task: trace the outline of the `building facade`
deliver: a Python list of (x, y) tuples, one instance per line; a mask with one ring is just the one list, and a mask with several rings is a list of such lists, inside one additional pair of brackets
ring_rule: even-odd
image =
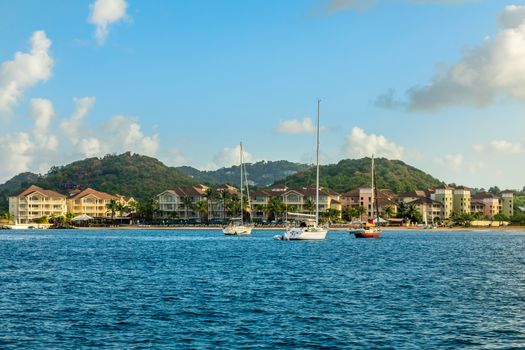
[(65, 215), (67, 211), (66, 200), (66, 196), (51, 190), (46, 190), (34, 185), (33, 185), (17, 195), (9, 197), (9, 213), (13, 216), (15, 223), (24, 224), (32, 223), (36, 220), (44, 217), (59, 216)]
[(80, 192), (74, 193), (67, 198), (67, 210), (75, 216), (85, 214), (94, 218), (109, 217), (111, 216), (111, 212), (107, 207), (111, 200), (117, 201), (120, 199), (116, 196), (89, 188), (88, 188)]
[(460, 187), (454, 188), (453, 193), (453, 213), (467, 214), (471, 212), (471, 196), (470, 189), (461, 185)]

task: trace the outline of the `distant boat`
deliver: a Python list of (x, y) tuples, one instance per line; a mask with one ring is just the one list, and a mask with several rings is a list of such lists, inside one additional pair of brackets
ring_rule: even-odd
[(326, 238), (328, 230), (319, 226), (319, 156), (320, 134), (320, 100), (318, 100), (317, 117), (317, 141), (316, 164), (316, 208), (315, 215), (292, 213), (287, 214), (290, 216), (295, 216), (300, 223), (297, 227), (288, 228), (283, 235), (278, 235), (273, 238), (277, 240), (322, 240)]
[[(374, 157), (372, 154), (371, 163), (371, 179), (372, 184), (371, 205), (371, 214), (368, 222), (364, 224), (362, 228), (351, 230), (349, 232), (350, 234), (354, 234), (356, 238), (379, 238), (382, 232), (380, 224), (379, 211), (379, 207), (377, 201), (377, 194), (375, 186), (374, 187), (375, 177)], [(374, 204), (376, 204), (375, 207), (377, 207), (377, 217), (374, 221)], [(376, 221), (377, 225), (373, 222)]]
[(235, 218), (231, 220), (229, 225), (223, 228), (223, 233), (226, 235), (250, 235), (252, 231), (253, 227), (248, 225), (244, 224), (243, 214), (244, 210), (243, 205), (243, 195), (244, 185), (246, 185), (248, 203), (249, 205), (249, 189), (247, 183), (247, 177), (245, 169), (244, 161), (243, 146), (241, 141), (240, 146), (240, 172), (241, 176), (240, 185), (240, 218)]

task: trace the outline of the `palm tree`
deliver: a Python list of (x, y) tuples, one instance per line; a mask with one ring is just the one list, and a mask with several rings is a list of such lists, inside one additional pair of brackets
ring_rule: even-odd
[(210, 199), (213, 199), (215, 191), (210, 187), (205, 190), (204, 197), (206, 201), (207, 211), (207, 221), (209, 221), (210, 217), (209, 217), (210, 215), (209, 214), (211, 210), (210, 209)]
[(219, 198), (222, 202), (223, 220), (227, 219), (226, 218), (226, 205), (227, 201), (230, 197), (230, 193), (225, 189), (223, 189), (220, 193)]
[(386, 218), (390, 218), (394, 213), (394, 208), (390, 205), (389, 205), (384, 208), (383, 212), (386, 217)]
[(361, 221), (362, 221), (363, 217), (362, 219), (363, 214), (367, 211), (366, 210), (363, 206), (359, 206), (353, 209), (357, 210), (355, 212), (357, 218), (358, 216)]
[(310, 199), (308, 199), (305, 201), (304, 208), (309, 212), (307, 213), (312, 214), (314, 211), (316, 207), (315, 202)]
[(13, 221), (14, 217), (11, 213), (7, 212), (2, 215), (2, 219), (8, 222), (9, 223)]
[(278, 215), (282, 214), (285, 210), (285, 206), (280, 197), (272, 197), (268, 203), (267, 209), (269, 217), (267, 218), (271, 221), (276, 219)]
[(118, 211), (120, 207), (120, 203), (113, 199), (112, 199), (106, 204), (106, 208), (111, 212), (111, 217), (113, 221), (115, 216), (116, 211)]
[(193, 207), (193, 202), (192, 198), (188, 196), (184, 196), (183, 198), (182, 196), (182, 205), (185, 210), (185, 217), (187, 221), (189, 218), (189, 209), (192, 209)]
[(203, 220), (203, 216), (208, 213), (208, 205), (206, 201), (201, 200), (194, 205), (194, 209), (199, 213), (199, 216), (202, 223)]

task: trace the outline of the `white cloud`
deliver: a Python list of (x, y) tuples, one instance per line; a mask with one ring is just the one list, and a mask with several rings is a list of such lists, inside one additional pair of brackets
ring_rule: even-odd
[(374, 155), (377, 157), (384, 157), (392, 159), (402, 159), (404, 152), (404, 148), (388, 140), (383, 135), (368, 134), (362, 129), (358, 127), (354, 127), (351, 132), (346, 138), (343, 148), (343, 152), (345, 157), (357, 158)]
[(294, 134), (307, 133), (311, 133), (315, 132), (316, 128), (311, 118), (307, 117), (302, 120), (296, 120), (298, 119), (290, 120), (285, 120), (280, 122), (276, 130), (280, 133)]
[(53, 105), (51, 101), (44, 99), (32, 99), (30, 103), (30, 115), (36, 121), (33, 130), (33, 135), (40, 150), (46, 150), (55, 151), (58, 146), (58, 140), (56, 136), (51, 134), (49, 130), (49, 125), (55, 114)]
[[(285, 134), (307, 134), (316, 132), (316, 125), (311, 117), (307, 117), (301, 120), (296, 119), (280, 121), (280, 122), (276, 129), (277, 132)], [(321, 126), (319, 131), (323, 132), (327, 130), (325, 127)]]
[(179, 166), (188, 165), (191, 159), (188, 158), (183, 155), (180, 149), (175, 147), (170, 149), (167, 155), (162, 158), (163, 162), (168, 165), (173, 166)]
[(89, 22), (95, 25), (95, 34), (97, 41), (100, 45), (104, 44), (109, 32), (109, 27), (113, 24), (128, 18), (128, 16), (126, 12), (128, 5), (126, 0), (96, 0), (95, 3), (90, 5), (91, 13), (90, 12)]
[(100, 156), (103, 154), (103, 149), (102, 149), (100, 140), (94, 137), (90, 137), (92, 138), (85, 138), (80, 140), (77, 147), (77, 151), (78, 151), (82, 154), (87, 157), (91, 157)]
[[(231, 148), (230, 147), (226, 147), (221, 150), (221, 152), (217, 153), (213, 158), (213, 162), (207, 165), (206, 169), (210, 170), (225, 167), (229, 167), (235, 165), (240, 165), (240, 145)], [(244, 163), (251, 162), (253, 159), (252, 155), (244, 150), (243, 149), (244, 157)]]
[(111, 118), (109, 122), (109, 128), (114, 136), (115, 144), (116, 148), (122, 147), (124, 151), (129, 151), (146, 155), (153, 156), (157, 153), (159, 146), (159, 138), (157, 133), (151, 136), (145, 136), (141, 129), (141, 125), (134, 118), (121, 115), (116, 115)]
[(23, 94), (25, 90), (35, 85), (39, 82), (48, 80), (52, 74), (53, 60), (49, 52), (51, 46), (51, 42), (47, 37), (44, 31), (35, 31), (31, 38), (31, 48), (30, 53), (16, 52), (12, 60), (3, 62), (0, 66), (0, 110), (9, 111), (16, 105)]
[(520, 154), (525, 152), (525, 147), (522, 143), (518, 142), (514, 143), (509, 141), (503, 140), (494, 140), (487, 144), (479, 144), (473, 145), (473, 149), (477, 152), (483, 153), (488, 152), (494, 153), (513, 154)]
[(442, 157), (438, 157), (434, 159), (434, 163), (441, 167), (442, 167), (456, 171), (462, 168), (464, 158), (462, 154), (449, 154)]
[(411, 110), (437, 110), (448, 105), (470, 104), (482, 107), (491, 103), (499, 96), (509, 96), (525, 102), (525, 6), (510, 5), (506, 7), (499, 16), (499, 30), (494, 38), (487, 38), (478, 46), (467, 51), (459, 61), (452, 65), (441, 65), (427, 85), (413, 87), (407, 91), (408, 99), (406, 106)]
[(82, 123), (82, 121), (89, 112), (94, 105), (96, 100), (95, 97), (85, 97), (81, 98), (74, 98), (74, 102), (76, 106), (71, 118), (62, 120), (60, 124), (60, 128), (62, 132), (73, 144), (77, 144), (81, 135), (85, 133), (86, 127)]
[(30, 139), (30, 134), (23, 132), (19, 132), (5, 135), (0, 135), (0, 154), (3, 154), (0, 158), (0, 181), (3, 182), (16, 174), (30, 170), (30, 165), (33, 159), (31, 153), (34, 149), (34, 145)]

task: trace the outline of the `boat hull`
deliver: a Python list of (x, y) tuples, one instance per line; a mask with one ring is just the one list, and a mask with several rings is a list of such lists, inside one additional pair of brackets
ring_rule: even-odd
[(223, 233), (226, 235), (250, 235), (252, 231), (252, 227), (242, 226), (234, 226), (232, 227), (227, 227), (223, 229)]
[(280, 240), (324, 240), (326, 237), (328, 230), (320, 229), (299, 229), (292, 229), (285, 231), (284, 235), (275, 236), (275, 239)]
[(381, 235), (382, 231), (378, 230), (364, 230), (360, 232), (353, 232), (354, 236), (357, 238), (379, 238)]

